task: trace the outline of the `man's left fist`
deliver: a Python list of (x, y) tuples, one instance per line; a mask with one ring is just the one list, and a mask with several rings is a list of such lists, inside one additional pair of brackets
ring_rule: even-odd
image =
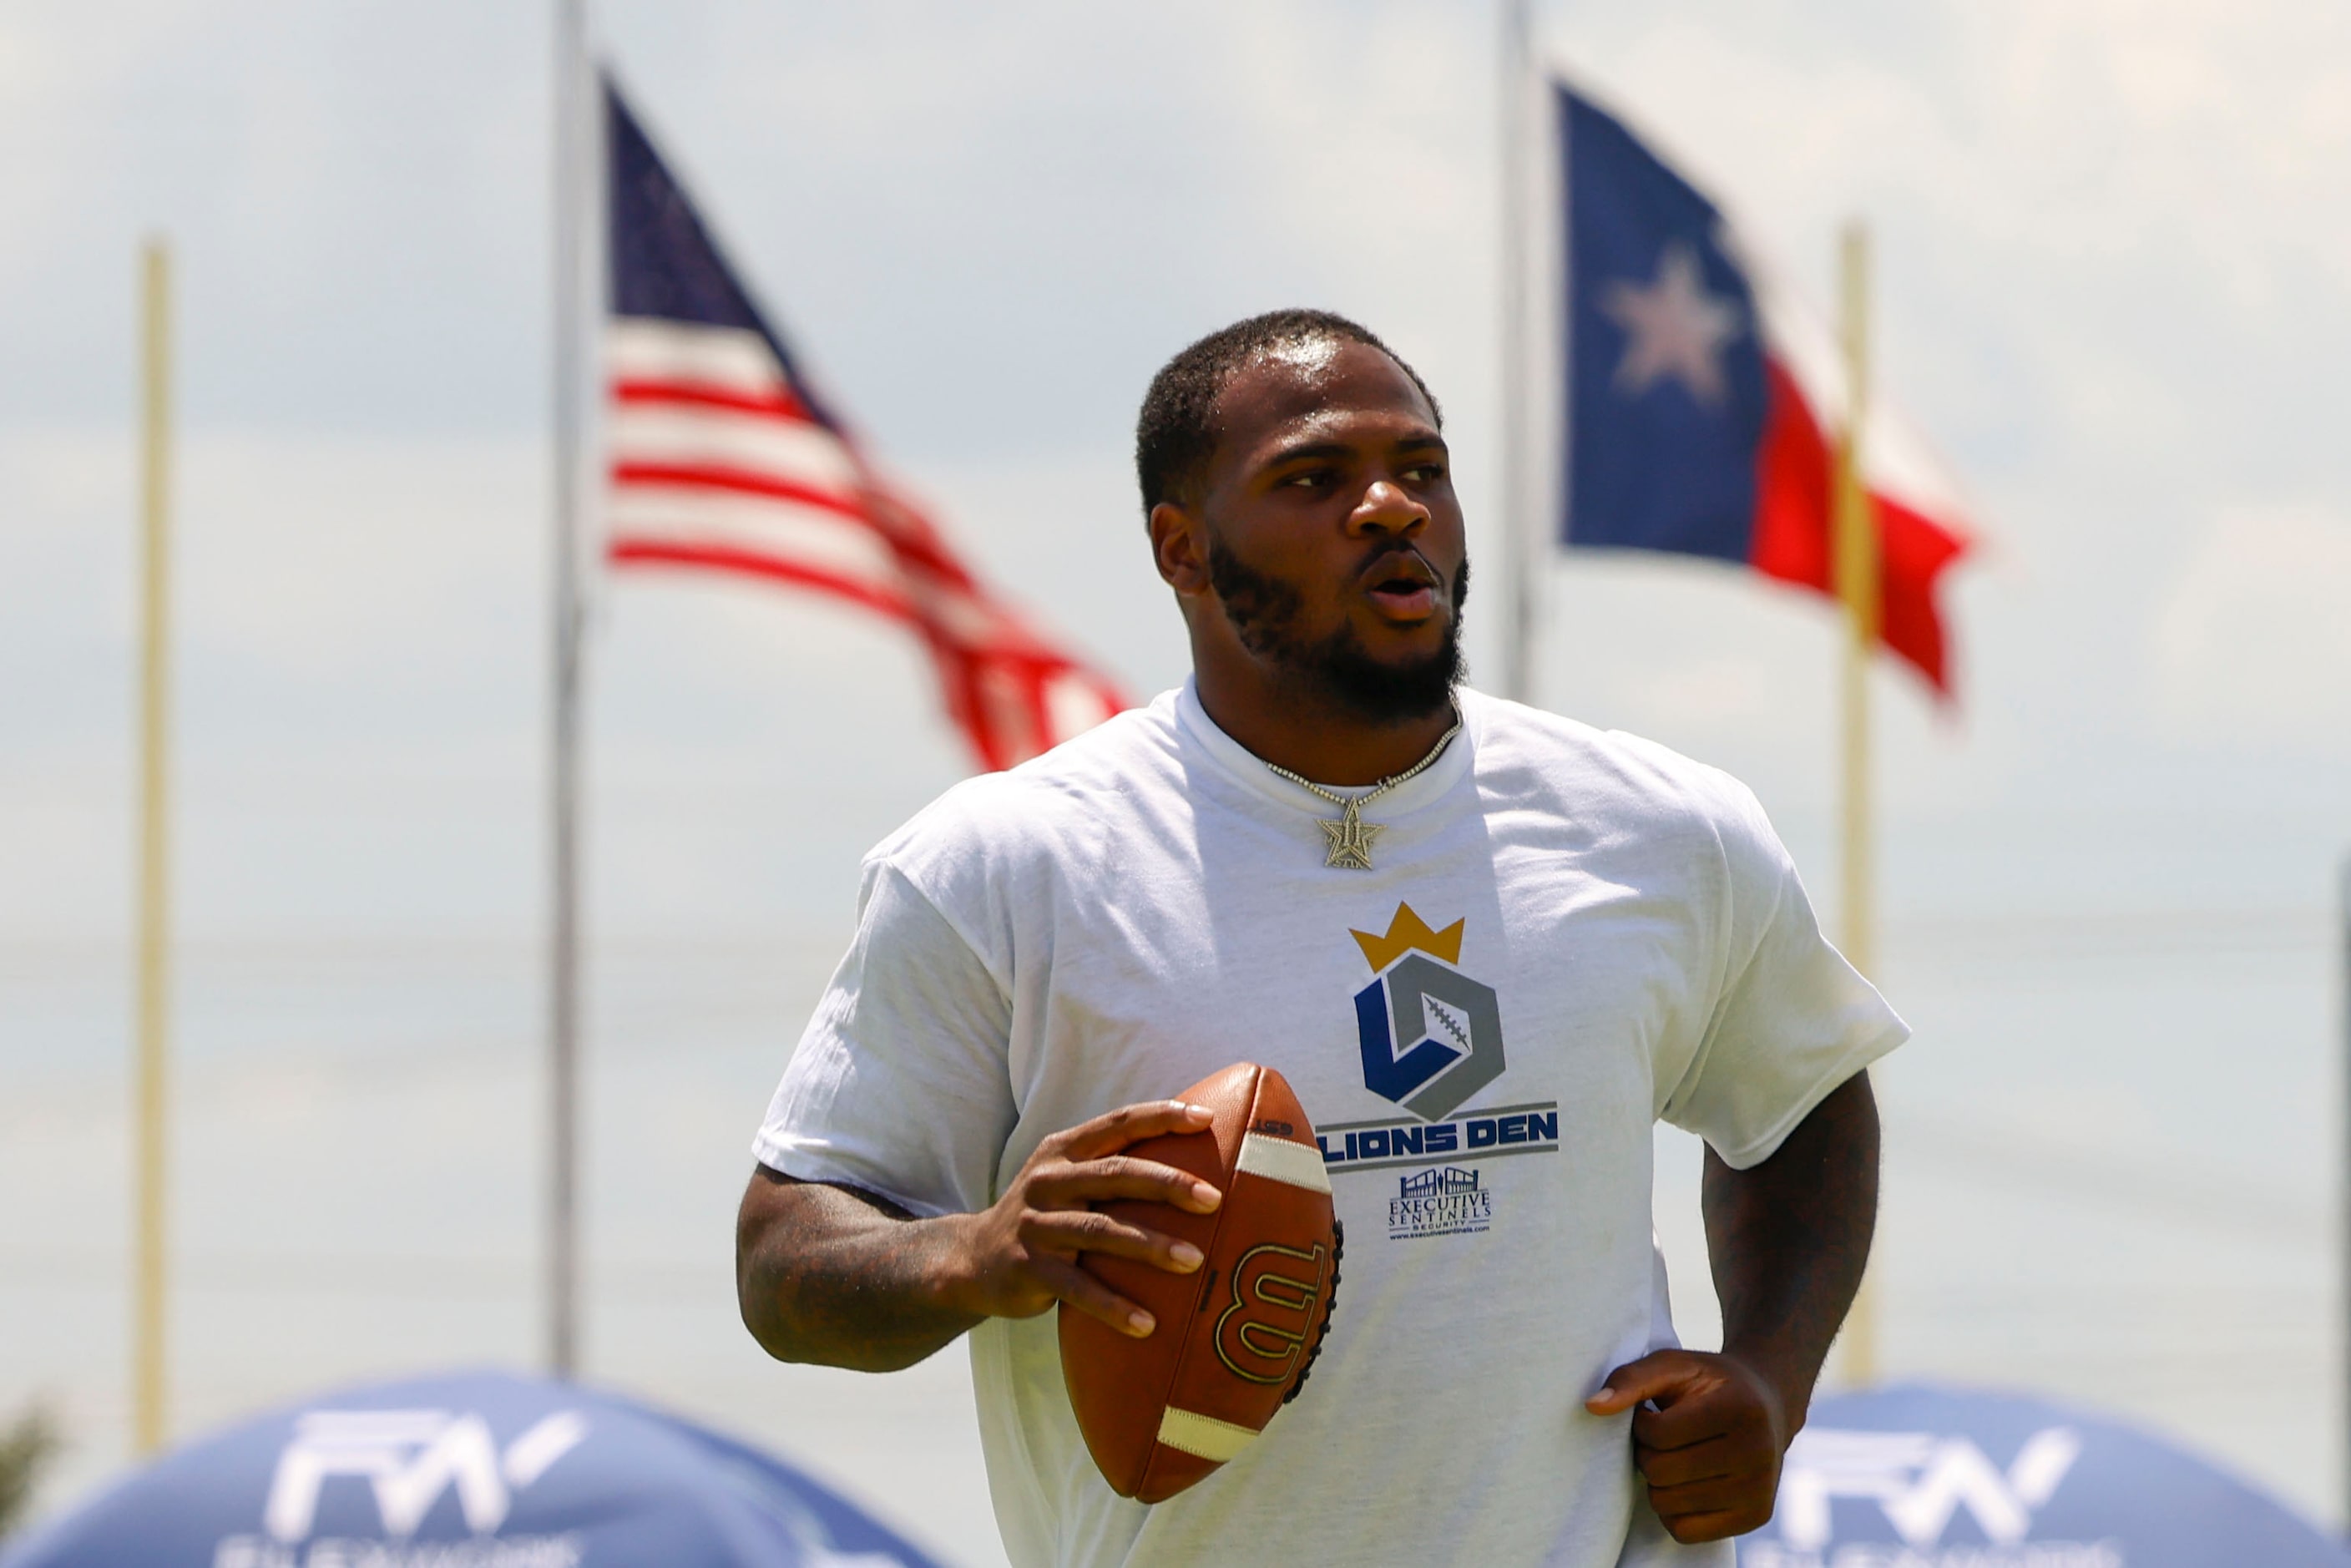
[(1585, 1406), (1593, 1415), (1614, 1416), (1632, 1408), (1635, 1463), (1646, 1484), (1649, 1500), (1670, 1535), (1685, 1544), (1722, 1540), (1759, 1529), (1771, 1519), (1782, 1460), (1794, 1430), (1781, 1394), (1761, 1375), (1735, 1356), (1665, 1349), (1617, 1368)]

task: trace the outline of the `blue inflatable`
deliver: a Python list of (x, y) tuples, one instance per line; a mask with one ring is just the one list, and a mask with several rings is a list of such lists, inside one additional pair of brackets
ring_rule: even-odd
[(551, 1382), (496, 1373), (392, 1383), (319, 1397), (185, 1446), (4, 1552), (0, 1568), (937, 1568), (934, 1560), (808, 1476), (755, 1449), (622, 1398)]
[(1907, 1385), (1821, 1398), (1788, 1455), (1773, 1523), (1739, 1543), (1740, 1568), (2349, 1568), (2351, 1553), (2277, 1503), (2203, 1461), (2126, 1426), (2028, 1397)]

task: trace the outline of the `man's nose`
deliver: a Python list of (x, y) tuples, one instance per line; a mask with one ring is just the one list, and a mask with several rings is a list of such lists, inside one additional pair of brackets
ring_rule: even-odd
[(1422, 530), (1431, 519), (1428, 508), (1402, 487), (1388, 479), (1381, 478), (1372, 481), (1348, 518), (1349, 533), (1359, 537), (1379, 532), (1406, 536)]

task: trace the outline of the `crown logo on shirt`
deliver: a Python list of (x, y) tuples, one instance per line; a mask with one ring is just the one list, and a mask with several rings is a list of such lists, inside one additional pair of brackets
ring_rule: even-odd
[(1418, 950), (1454, 965), (1458, 963), (1466, 920), (1458, 919), (1440, 932), (1432, 929), (1407, 904), (1400, 903), (1386, 934), (1379, 936), (1359, 930), (1350, 930), (1375, 975), (1408, 951)]
[(1374, 979), (1353, 997), (1364, 1086), (1429, 1122), (1441, 1121), (1502, 1073), (1505, 1062), (1499, 998), (1493, 988), (1458, 969), (1467, 916), (1437, 931), (1407, 904), (1400, 903), (1385, 934), (1351, 931), (1374, 972)]

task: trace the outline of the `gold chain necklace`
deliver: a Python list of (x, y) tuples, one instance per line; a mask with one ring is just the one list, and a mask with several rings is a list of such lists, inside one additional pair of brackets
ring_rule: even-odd
[(1408, 768), (1380, 781), (1353, 797), (1343, 796), (1275, 763), (1264, 762), (1270, 771), (1343, 810), (1338, 820), (1317, 820), (1326, 840), (1326, 867), (1371, 870), (1372, 845), (1384, 827), (1362, 821), (1359, 811), (1365, 805), (1421, 774), (1437, 761), (1462, 728), (1462, 720), (1457, 708), (1455, 721), (1426, 755)]

